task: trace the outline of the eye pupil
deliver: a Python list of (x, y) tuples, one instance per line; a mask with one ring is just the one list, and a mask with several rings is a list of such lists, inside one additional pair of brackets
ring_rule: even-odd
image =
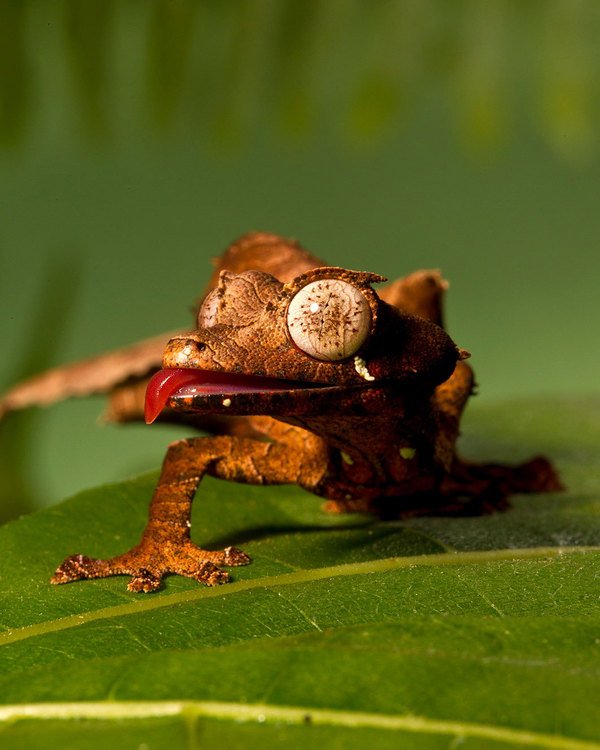
[(317, 359), (324, 361), (336, 361), (352, 356), (364, 343), (371, 329), (371, 313), (368, 301), (360, 291), (350, 283), (337, 279), (314, 282), (302, 288), (292, 299), (288, 307), (287, 318), (288, 330), (293, 341), (304, 352)]

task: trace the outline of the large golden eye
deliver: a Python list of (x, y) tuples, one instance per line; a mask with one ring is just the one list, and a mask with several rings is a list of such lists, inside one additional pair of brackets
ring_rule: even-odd
[(359, 350), (369, 334), (371, 327), (371, 313), (368, 301), (360, 291), (350, 283), (337, 279), (325, 279), (306, 284), (292, 299), (287, 310), (287, 323), (289, 334), (296, 346), (312, 357), (325, 361), (334, 361), (347, 358)]
[(213, 289), (205, 298), (200, 308), (198, 315), (198, 328), (207, 328), (213, 326), (216, 322), (220, 297), (218, 289)]

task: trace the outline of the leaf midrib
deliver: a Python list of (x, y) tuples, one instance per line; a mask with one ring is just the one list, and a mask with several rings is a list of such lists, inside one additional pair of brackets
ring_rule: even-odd
[(138, 720), (180, 716), (183, 720), (209, 719), (266, 723), (284, 723), (292, 725), (324, 725), (352, 729), (367, 728), (391, 731), (403, 731), (418, 734), (448, 735), (463, 738), (476, 738), (553, 750), (598, 750), (600, 746), (597, 742), (538, 732), (464, 721), (439, 720), (415, 715), (395, 715), (294, 706), (193, 701), (174, 701), (46, 703), (15, 705), (0, 707), (0, 722), (10, 725), (21, 720)]
[(273, 588), (344, 576), (356, 576), (412, 567), (429, 567), (507, 561), (533, 560), (599, 551), (600, 547), (545, 547), (483, 551), (454, 552), (406, 557), (396, 557), (301, 570), (236, 582), (212, 588), (200, 587), (187, 591), (159, 596), (148, 596), (137, 598), (125, 603), (8, 630), (0, 635), (0, 646), (55, 632), (65, 630), (98, 620), (127, 616), (218, 596), (229, 596), (239, 592), (259, 588)]

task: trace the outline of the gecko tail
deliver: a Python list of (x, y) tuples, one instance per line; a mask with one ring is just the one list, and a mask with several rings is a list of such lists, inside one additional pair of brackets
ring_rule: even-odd
[(44, 407), (71, 397), (82, 397), (106, 393), (130, 379), (138, 379), (150, 374), (160, 367), (166, 342), (178, 332), (169, 332), (101, 355), (92, 357), (72, 364), (51, 369), (15, 385), (0, 398), (0, 419), (10, 412), (35, 406)]

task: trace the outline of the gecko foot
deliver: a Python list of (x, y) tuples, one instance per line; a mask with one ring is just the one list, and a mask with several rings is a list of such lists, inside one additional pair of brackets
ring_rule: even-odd
[(132, 575), (128, 587), (130, 591), (147, 593), (158, 589), (164, 576), (168, 574), (177, 574), (194, 579), (209, 586), (219, 585), (229, 581), (231, 576), (218, 565), (233, 566), (247, 565), (251, 560), (247, 554), (235, 547), (229, 547), (221, 551), (209, 551), (201, 549), (187, 539), (177, 543), (167, 542), (157, 545), (150, 541), (144, 541), (130, 551), (116, 557), (105, 560), (92, 558), (82, 555), (74, 555), (66, 558), (57, 569), (51, 579), (52, 584), (61, 584), (83, 579), (101, 578), (116, 575)]

